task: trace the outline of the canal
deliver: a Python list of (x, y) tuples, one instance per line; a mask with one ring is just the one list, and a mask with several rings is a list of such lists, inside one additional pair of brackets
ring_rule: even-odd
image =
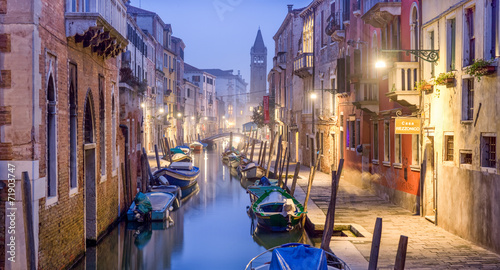
[(199, 167), (201, 172), (198, 180), (199, 190), (184, 202), (180, 209), (171, 213), (173, 224), (163, 223), (154, 223), (150, 225), (139, 226), (126, 222), (122, 222), (94, 248), (89, 249), (85, 258), (74, 269), (178, 269), (182, 270), (199, 269), (244, 269), (249, 260), (269, 248), (285, 243), (291, 242), (312, 243), (305, 231), (301, 229), (286, 233), (272, 233), (256, 228), (256, 222), (247, 215), (247, 207), (250, 203), (246, 188), (251, 182), (239, 178), (236, 171), (224, 165), (221, 160), (221, 145), (217, 149), (205, 151), (194, 155), (194, 165)]

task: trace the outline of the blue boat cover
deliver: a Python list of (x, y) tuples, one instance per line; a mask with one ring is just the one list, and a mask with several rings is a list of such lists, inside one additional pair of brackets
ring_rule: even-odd
[(327, 270), (327, 265), (326, 256), (323, 250), (321, 249), (300, 245), (295, 247), (285, 247), (274, 249), (272, 253), (272, 257), (269, 270)]
[(260, 185), (263, 186), (271, 186), (271, 184), (268, 178), (264, 176), (260, 179)]

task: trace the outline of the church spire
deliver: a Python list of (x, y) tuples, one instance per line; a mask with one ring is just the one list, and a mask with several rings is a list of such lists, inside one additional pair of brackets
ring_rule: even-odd
[(256, 38), (252, 49), (254, 52), (259, 51), (265, 50), (266, 48), (264, 44), (264, 43), (261, 32), (260, 27), (259, 25), (259, 30), (258, 30)]

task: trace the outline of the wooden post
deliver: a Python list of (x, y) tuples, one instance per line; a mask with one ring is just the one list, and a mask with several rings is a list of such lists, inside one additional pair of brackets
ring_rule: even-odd
[(337, 193), (339, 185), (340, 176), (342, 171), (344, 159), (341, 159), (339, 162), (338, 171), (332, 171), (332, 182), (331, 195), (326, 217), (321, 247), (323, 250), (328, 251), (331, 238), (333, 234), (336, 203)]
[(147, 167), (146, 168), (148, 173), (149, 179), (149, 184), (152, 185), (153, 178), (153, 174), (152, 174), (148, 158), (146, 153), (145, 148), (142, 148), (143, 155), (145, 156), (146, 164)]
[[(306, 196), (304, 204), (304, 212), (307, 212), (307, 207), (308, 201), (310, 194), (311, 189), (315, 174), (316, 168), (321, 158), (321, 156), (322, 155), (318, 154), (316, 160), (315, 166), (313, 167), (311, 167), (308, 184)], [(306, 225), (305, 224), (306, 215), (304, 218), (302, 221), (302, 226)]]
[(271, 141), (271, 143), (269, 153), (269, 158), (266, 170), (266, 177), (269, 177), (269, 173), (272, 159), (274, 152), (274, 148), (275, 142), (278, 136), (277, 137), (277, 132), (274, 137)]
[(378, 217), (376, 221), (373, 236), (372, 244), (370, 254), (370, 258), (369, 263), (368, 270), (376, 270), (377, 268), (379, 252), (382, 228), (382, 218)]
[(124, 198), (124, 202), (127, 207), (130, 206), (129, 199), (129, 193), (128, 188), (129, 188), (127, 184), (127, 179), (126, 174), (125, 167), (124, 163), (121, 163), (121, 171), (122, 179), (124, 190), (124, 194), (125, 194)]
[(24, 171), (22, 174), (21, 188), (22, 190), (22, 201), (23, 209), (24, 227), (25, 237), (26, 253), (27, 269), (33, 270), (36, 269), (35, 245), (34, 240), (35, 240), (33, 228), (34, 227), (31, 191), (31, 185), (28, 172)]
[(255, 144), (255, 140), (252, 139), (252, 146), (250, 154), (250, 160), (252, 163), (253, 159)]
[(160, 158), (159, 160), (158, 148), (156, 144), (154, 146), (155, 150), (155, 154), (157, 165), (157, 170), (161, 169)]
[(229, 150), (232, 151), (232, 146), (233, 138), (233, 134), (234, 133), (230, 132), (230, 139), (229, 146)]
[(171, 165), (172, 161), (172, 157), (171, 150), (169, 142), (167, 138), (165, 138), (166, 147), (167, 149), (167, 154)]
[(282, 179), (283, 169), (285, 161), (286, 156), (288, 151), (288, 148), (285, 147), (284, 153), (282, 158), (280, 158), (280, 161), (278, 183), (279, 187), (283, 187), (283, 183)]
[(277, 153), (275, 161), (274, 174), (276, 178), (278, 175), (278, 171), (281, 159), (282, 151), (283, 151), (282, 140), (282, 135), (279, 135), (278, 146)]
[(144, 193), (146, 192), (146, 190), (148, 174), (146, 170), (146, 165), (144, 164), (148, 161), (145, 161), (146, 157), (145, 158), (143, 154), (141, 154), (141, 169), (142, 173), (141, 182), (141, 192)]
[(290, 191), (290, 195), (292, 195), (293, 197), (295, 189), (298, 176), (300, 170), (300, 166), (301, 166), (300, 162), (297, 162), (296, 165), (294, 175), (292, 182), (292, 185)]
[(406, 256), (407, 251), (408, 237), (403, 235), (401, 235), (398, 247), (395, 264), (394, 269), (397, 270), (403, 270), (405, 266)]
[(261, 166), (264, 167), (265, 165), (265, 159), (267, 147), (267, 141), (265, 141), (264, 144), (264, 146), (262, 154)]
[[(291, 157), (290, 150), (288, 152), (286, 167), (286, 171), (284, 184), (284, 188), (286, 191), (287, 187), (288, 179), (289, 166)], [(287, 149), (289, 149), (288, 146)]]
[(257, 161), (257, 165), (260, 165), (261, 163), (261, 155), (263, 150), (263, 146), (264, 142), (262, 140), (261, 142), (259, 152), (259, 156)]

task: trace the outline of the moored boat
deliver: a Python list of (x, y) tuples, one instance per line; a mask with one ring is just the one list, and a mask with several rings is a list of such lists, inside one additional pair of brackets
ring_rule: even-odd
[(274, 231), (289, 231), (295, 228), (305, 216), (304, 207), (292, 196), (279, 187), (275, 189), (270, 189), (266, 191), (252, 204), (251, 209), (255, 214), (259, 226)]
[(180, 187), (182, 191), (182, 196), (183, 198), (187, 196), (194, 190), (194, 186), (197, 184), (197, 180), (196, 180), (200, 173), (199, 168), (194, 166), (191, 162), (173, 162), (169, 167), (158, 170), (154, 172), (154, 176), (157, 180), (161, 176), (165, 177), (170, 185), (174, 185)]
[(141, 222), (146, 221), (149, 219), (152, 221), (159, 221), (168, 220), (170, 211), (173, 206), (176, 197), (173, 193), (167, 192), (150, 192), (146, 193), (138, 193), (127, 212), (127, 221), (136, 221)]
[(177, 153), (172, 155), (172, 161), (175, 162), (190, 162), (192, 161), (192, 157), (185, 154)]
[[(310, 245), (297, 243), (289, 243), (269, 249), (253, 258), (249, 262), (244, 270), (274, 270), (297, 269), (310, 269), (333, 270), (343, 269), (348, 270), (351, 268), (342, 260), (332, 253), (319, 248), (311, 247)], [(271, 256), (270, 261), (264, 260), (265, 262), (258, 265), (253, 264), (261, 261), (265, 258)]]
[(198, 142), (194, 142), (189, 145), (189, 146), (194, 152), (198, 152), (198, 153), (202, 151), (204, 147), (202, 143)]
[(241, 165), (240, 171), (242, 176), (249, 180), (259, 179), (265, 175), (265, 169), (262, 167), (257, 165), (253, 162), (251, 162), (242, 167)]

